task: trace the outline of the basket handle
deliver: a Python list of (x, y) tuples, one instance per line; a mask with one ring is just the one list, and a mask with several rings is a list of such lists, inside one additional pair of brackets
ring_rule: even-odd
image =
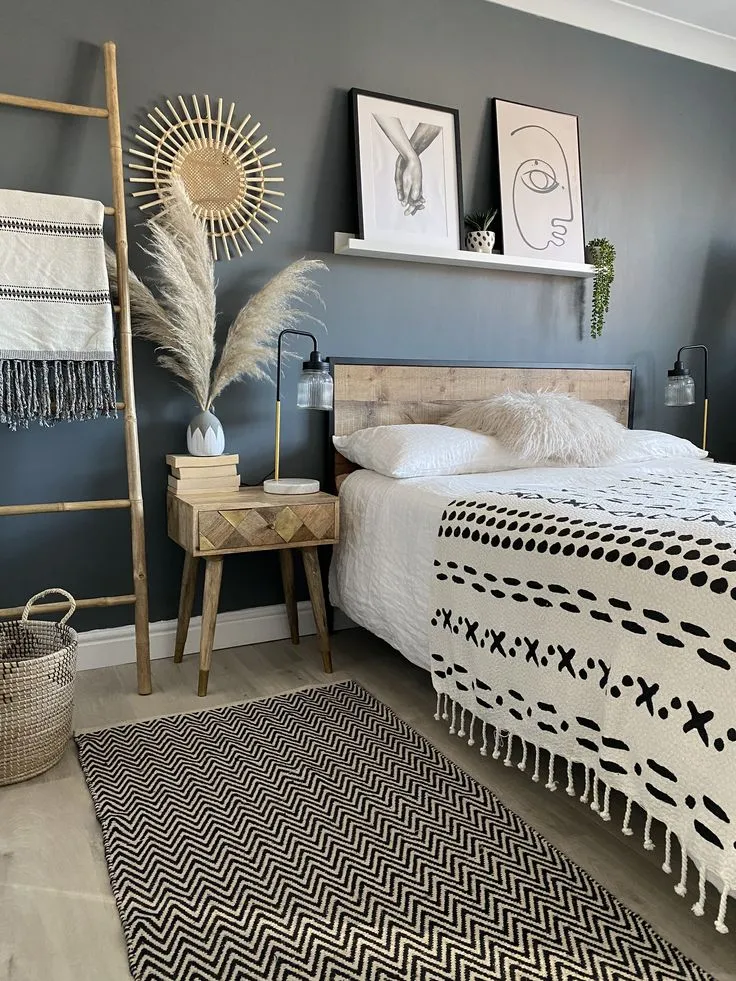
[(69, 602), (70, 608), (58, 623), (57, 626), (64, 626), (76, 609), (76, 602), (73, 596), (65, 590), (60, 588), (49, 588), (38, 593), (29, 599), (24, 608), (21, 618), (21, 622), (26, 622), (30, 613), (33, 604), (38, 600), (50, 594), (58, 594), (64, 596)]

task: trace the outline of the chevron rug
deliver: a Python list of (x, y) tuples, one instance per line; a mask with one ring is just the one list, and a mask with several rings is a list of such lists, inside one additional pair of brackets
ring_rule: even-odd
[(556, 981), (669, 981), (709, 977), (491, 794), (357, 684), (348, 682), (229, 707), (144, 722), (77, 736), (80, 760), (102, 829), (111, 882), (125, 934), (133, 977), (141, 981), (468, 981), (552, 979)]

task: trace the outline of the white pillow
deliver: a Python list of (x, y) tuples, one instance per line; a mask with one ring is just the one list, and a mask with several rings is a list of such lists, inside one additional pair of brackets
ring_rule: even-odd
[(519, 461), (499, 444), (496, 439), (475, 432), (439, 425), (408, 424), (380, 426), (359, 430), (347, 436), (333, 436), (334, 447), (344, 456), (361, 467), (396, 478), (490, 472), (511, 469), (520, 466)]
[(445, 421), (447, 425), (470, 429), (496, 437), (506, 449), (526, 465), (596, 466), (606, 461), (621, 447), (626, 430), (604, 409), (564, 393), (515, 391), (504, 394), (487, 401), (470, 403), (451, 414)]
[(622, 445), (606, 463), (611, 465), (643, 462), (650, 460), (668, 458), (680, 458), (705, 459), (709, 452), (698, 447), (688, 440), (667, 433), (645, 430), (627, 430)]

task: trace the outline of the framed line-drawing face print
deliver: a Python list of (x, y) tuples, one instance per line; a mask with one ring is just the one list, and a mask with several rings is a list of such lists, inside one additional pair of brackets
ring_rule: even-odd
[(463, 223), (459, 126), (458, 110), (352, 89), (351, 94), (356, 159), (359, 221), (359, 236), (365, 240), (455, 250), (461, 249)]
[(504, 254), (583, 263), (585, 259), (578, 126), (577, 116), (494, 99), (494, 135), (498, 157), (498, 174)]

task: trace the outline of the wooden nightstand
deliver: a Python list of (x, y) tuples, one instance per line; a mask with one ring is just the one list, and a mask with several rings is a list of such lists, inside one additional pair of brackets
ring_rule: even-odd
[(299, 643), (297, 609), (294, 587), (293, 549), (301, 549), (325, 673), (332, 672), (330, 644), (321, 574), (316, 546), (337, 543), (339, 512), (337, 497), (323, 492), (306, 495), (268, 495), (259, 487), (219, 494), (167, 495), (168, 535), (185, 550), (174, 658), (177, 663), (182, 659), (192, 610), (199, 558), (206, 561), (200, 652), (198, 695), (206, 696), (218, 606), (224, 555), (279, 549), (282, 579), (292, 643)]

